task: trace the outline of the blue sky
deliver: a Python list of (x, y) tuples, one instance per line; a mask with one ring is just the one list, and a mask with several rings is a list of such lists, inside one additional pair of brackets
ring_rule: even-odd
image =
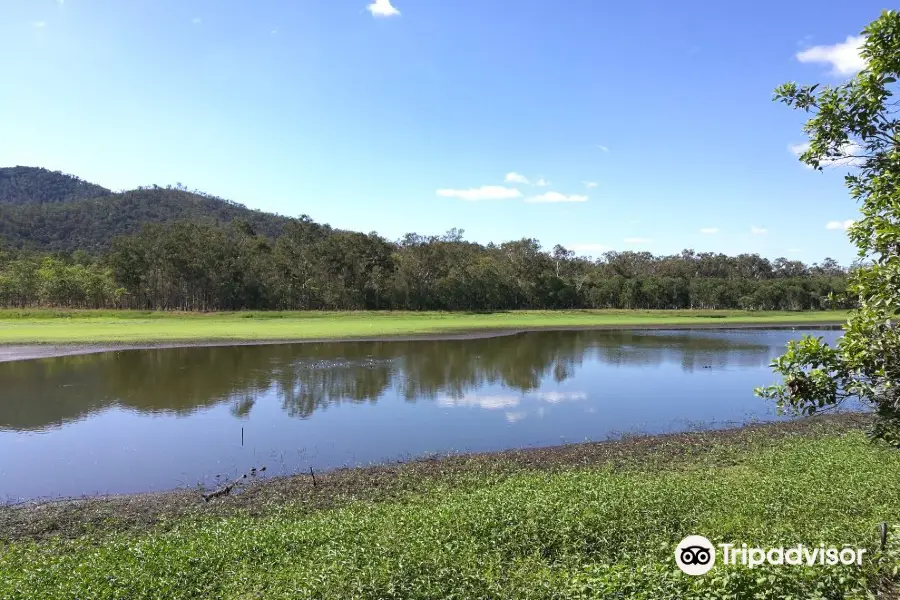
[(559, 242), (585, 255), (614, 250), (752, 252), (816, 262), (828, 255), (847, 264), (854, 256), (843, 226), (858, 213), (837, 169), (821, 174), (803, 167), (790, 148), (803, 143), (803, 116), (771, 101), (773, 87), (785, 81), (840, 83), (860, 67), (854, 37), (884, 6), (865, 0), (715, 3), (706, 0), (609, 2), (598, 0), (307, 0), (0, 0), (0, 65), (5, 83), (0, 99), (0, 166), (33, 165), (67, 172), (114, 189), (180, 182), (257, 208), (293, 216), (305, 214), (336, 227), (380, 233), (393, 240), (410, 231), (436, 235), (456, 226), (479, 243), (536, 236), (547, 248)]

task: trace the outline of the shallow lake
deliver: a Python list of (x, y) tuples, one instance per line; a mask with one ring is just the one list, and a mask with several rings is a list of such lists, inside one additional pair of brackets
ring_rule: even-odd
[(753, 387), (776, 381), (768, 366), (790, 340), (811, 333), (833, 343), (842, 332), (834, 330), (681, 330), (537, 332), (469, 340), (322, 343), (118, 351), (89, 355), (0, 363), (0, 501), (92, 494), (139, 492), (202, 485), (209, 487), (256, 467), (267, 466), (267, 476), (409, 458), (432, 453), (483, 451), (605, 439), (627, 433), (657, 433), (779, 419), (770, 403), (754, 396)]

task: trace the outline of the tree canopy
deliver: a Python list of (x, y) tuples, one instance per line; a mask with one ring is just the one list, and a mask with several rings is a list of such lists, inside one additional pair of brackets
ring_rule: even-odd
[(69, 175), (31, 167), (0, 168), (0, 237), (7, 246), (42, 251), (77, 251), (101, 252), (108, 250), (114, 238), (137, 233), (144, 225), (185, 220), (211, 225), (226, 224), (236, 219), (248, 222), (254, 229), (271, 237), (279, 235), (290, 218), (247, 208), (240, 204), (187, 188), (180, 184), (164, 187), (153, 185), (116, 193)]
[(783, 383), (758, 390), (758, 394), (775, 399), (782, 410), (806, 415), (833, 408), (852, 398), (873, 406), (876, 419), (873, 434), (900, 447), (900, 332), (895, 321), (900, 307), (900, 153), (900, 103), (894, 98), (900, 69), (900, 13), (888, 10), (865, 28), (861, 55), (867, 66), (849, 81), (835, 86), (784, 84), (775, 89), (775, 99), (811, 115), (803, 129), (809, 135), (809, 147), (799, 158), (814, 169), (841, 167), (851, 170), (845, 180), (851, 196), (860, 204), (860, 217), (848, 232), (866, 266), (853, 272), (849, 290), (858, 297), (858, 309), (851, 314), (843, 336), (834, 348), (811, 336), (790, 344), (786, 353), (772, 365), (783, 378)]
[(782, 258), (772, 261), (753, 254), (732, 256), (688, 250), (673, 256), (656, 256), (647, 252), (608, 252), (596, 260), (579, 257), (560, 245), (545, 250), (537, 240), (527, 239), (484, 245), (466, 241), (459, 229), (438, 237), (409, 234), (394, 243), (378, 235), (336, 230), (305, 217), (287, 221), (280, 235), (270, 237), (242, 218), (225, 224), (191, 221), (147, 224), (135, 234), (115, 237), (108, 251), (93, 254), (83, 251), (44, 254), (11, 248), (0, 255), (0, 305), (23, 307), (32, 306), (201, 310), (276, 309), (336, 309), (473, 310), (586, 308), (803, 310), (850, 307), (853, 299), (846, 294), (848, 271), (829, 258), (812, 266)]
[(75, 176), (33, 167), (18, 166), (16, 167), (0, 168), (0, 208), (4, 205), (17, 205), (35, 203), (55, 203), (81, 199), (102, 197), (111, 194), (110, 190), (82, 180)]

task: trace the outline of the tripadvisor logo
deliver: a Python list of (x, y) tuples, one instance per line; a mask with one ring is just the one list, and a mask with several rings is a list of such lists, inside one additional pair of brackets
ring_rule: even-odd
[(715, 550), (713, 545), (708, 539), (703, 536), (697, 535), (690, 535), (682, 540), (675, 549), (675, 559), (678, 566), (683, 572), (689, 575), (702, 575), (708, 572), (715, 565)]
[[(861, 565), (865, 549), (847, 547), (839, 548), (822, 545), (811, 547), (800, 544), (788, 548), (780, 547), (765, 549), (757, 547), (749, 547), (745, 544), (722, 543), (717, 545), (721, 552), (722, 563), (728, 565), (741, 565), (751, 569), (765, 564), (776, 565), (834, 566), (838, 564), (849, 565)], [(675, 549), (675, 560), (678, 567), (686, 574), (696, 576), (705, 574), (712, 569), (716, 561), (716, 547), (705, 536), (691, 535), (682, 540)]]

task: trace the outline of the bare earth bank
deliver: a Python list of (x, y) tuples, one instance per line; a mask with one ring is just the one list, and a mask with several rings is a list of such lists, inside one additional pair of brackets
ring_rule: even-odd
[(513, 335), (530, 332), (545, 331), (626, 330), (687, 330), (710, 329), (718, 330), (741, 329), (814, 329), (818, 328), (837, 329), (841, 325), (834, 322), (800, 322), (796, 323), (670, 324), (604, 325), (520, 328), (512, 329), (492, 329), (454, 333), (443, 332), (428, 334), (367, 337), (316, 338), (257, 340), (211, 340), (171, 342), (148, 342), (136, 344), (103, 343), (71, 344), (0, 344), (0, 363), (15, 361), (129, 350), (199, 347), (246, 346), (333, 342), (369, 342), (477, 339)]

